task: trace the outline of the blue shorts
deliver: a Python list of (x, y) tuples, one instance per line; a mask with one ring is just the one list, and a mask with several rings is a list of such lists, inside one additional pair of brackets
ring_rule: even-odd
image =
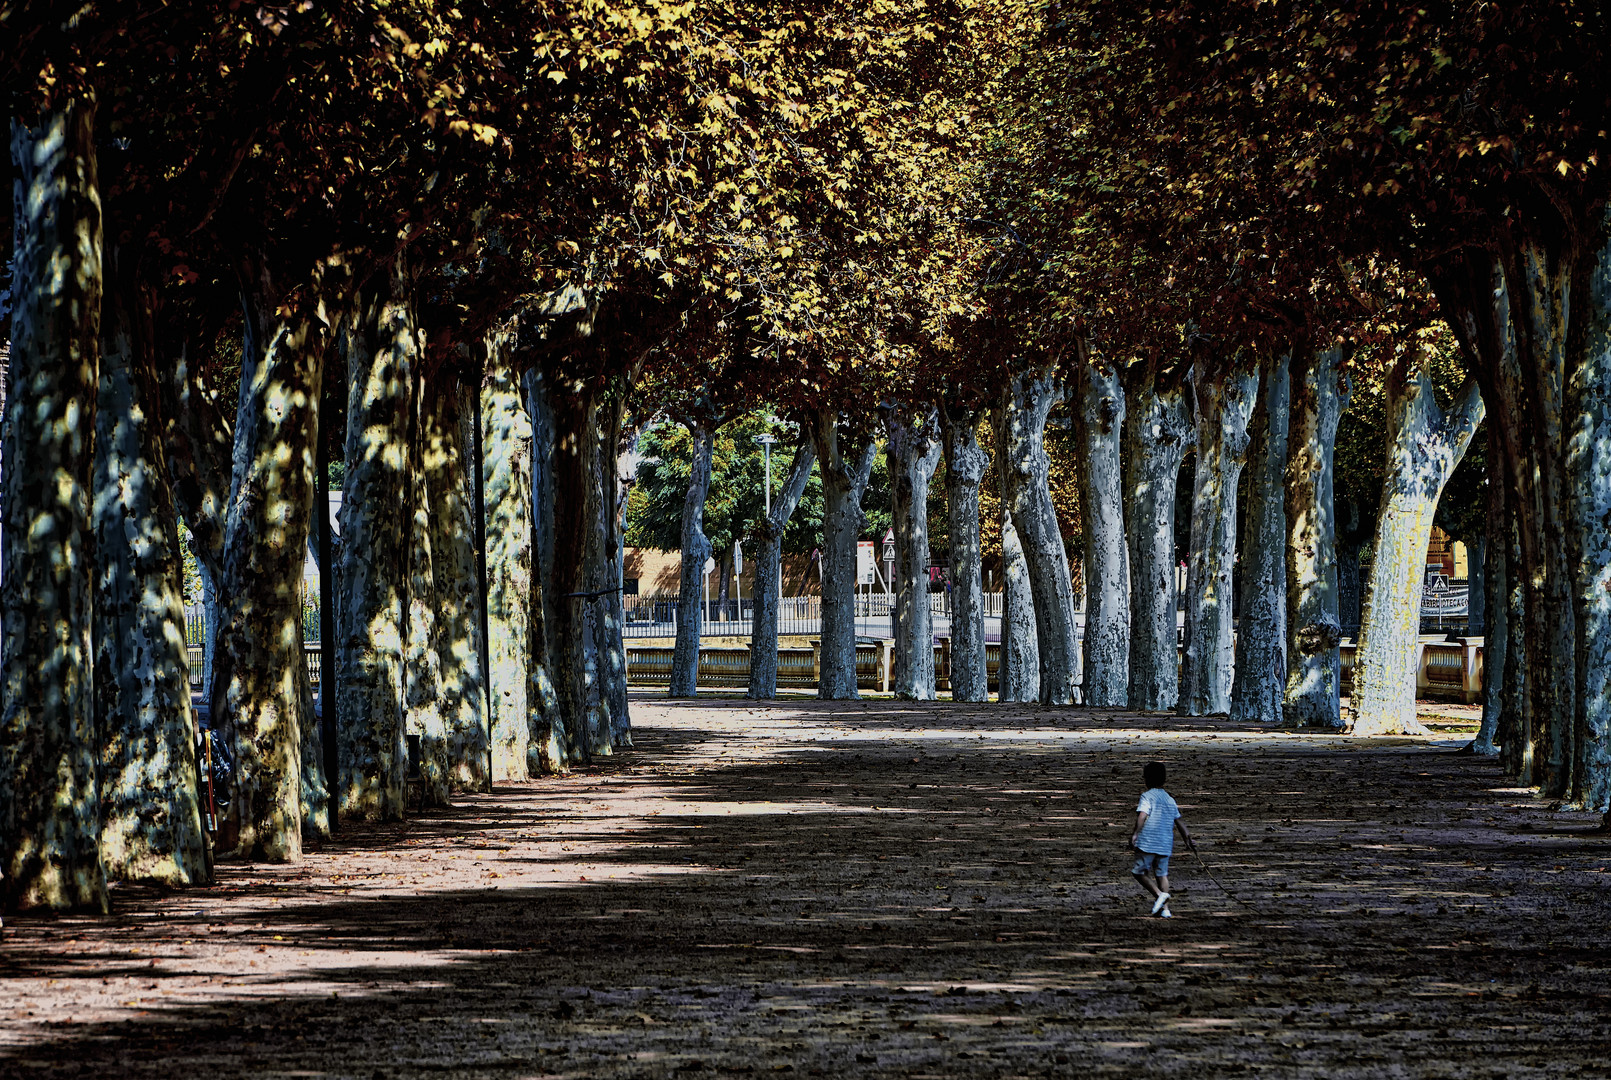
[(1146, 852), (1139, 852), (1131, 873), (1138, 875), (1150, 875), (1156, 877), (1167, 877), (1170, 856)]

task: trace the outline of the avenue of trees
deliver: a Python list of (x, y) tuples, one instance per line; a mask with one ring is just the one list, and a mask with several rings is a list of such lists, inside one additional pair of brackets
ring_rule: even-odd
[[(999, 544), (1004, 592), (1001, 699), (1208, 714), (1360, 735), (1411, 730), (1421, 561), (1442, 493), (1465, 454), (1481, 454), (1486, 507), (1457, 527), (1485, 556), (1484, 724), (1473, 748), (1549, 798), (1605, 813), (1611, 805), (1611, 218), (1607, 200), (1608, 14), (1584, 3), (1390, 5), (1084, 0), (673, 3), (651, 2), (213, 4), (0, 2), (0, 71), (11, 110), (3, 494), (3, 669), (0, 675), (0, 890), (6, 908), (107, 910), (109, 879), (200, 885), (218, 858), (292, 862), (339, 821), (400, 818), (411, 779), (428, 803), (608, 755), (631, 744), (620, 594), (634, 431), (653, 419), (650, 463), (692, 462), (638, 497), (679, 500), (684, 599), (699, 600), (705, 555), (741, 535), (758, 571), (751, 697), (775, 694), (779, 558), (808, 502), (822, 598), (820, 696), (856, 697), (854, 577), (872, 470), (885, 473), (896, 548), (896, 691), (920, 700), (936, 693), (926, 588), (932, 483), (942, 486), (953, 614), (953, 698), (985, 701), (981, 551)], [(206, 718), (233, 760), (226, 822), (205, 830), (183, 625), (181, 523), (207, 595)], [(1366, 380), (1381, 391), (1380, 496), (1363, 526), (1337, 493), (1337, 431), (1351, 394)], [(722, 440), (749, 440), (758, 409), (781, 418), (770, 514), (706, 501)], [(1372, 552), (1350, 713), (1339, 701), (1340, 570), (1365, 542)], [(303, 659), (299, 584), (310, 545), (319, 561), (331, 656), (317, 704)], [(696, 692), (698, 620), (683, 619), (672, 694)], [(1189, 533), (1184, 649), (1175, 645), (1176, 531)], [(339, 536), (325, 529), (321, 494), (335, 462), (342, 482)], [(1051, 438), (1072, 449), (1072, 476), (1053, 476)]]

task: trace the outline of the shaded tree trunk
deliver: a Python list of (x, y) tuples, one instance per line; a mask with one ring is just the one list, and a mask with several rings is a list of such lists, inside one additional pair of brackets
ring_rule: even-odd
[(871, 439), (852, 459), (847, 460), (835, 410), (818, 410), (812, 432), (821, 471), (824, 505), (820, 573), (822, 582), (820, 664), (818, 697), (825, 700), (850, 700), (859, 698), (855, 659), (856, 638), (855, 621), (856, 547), (865, 519), (860, 505), (878, 448)]
[(96, 530), (95, 685), (102, 860), (109, 877), (176, 887), (208, 882), (210, 874), (197, 790), (196, 734), (189, 687), (177, 515), (164, 464), (149, 297), (135, 285), (132, 251), (113, 249), (103, 305), (103, 347), (97, 408), (93, 507)]
[(1573, 303), (1585, 326), (1578, 338), (1581, 353), (1569, 371), (1566, 390), (1566, 470), (1569, 495), (1569, 545), (1576, 617), (1576, 726), (1582, 761), (1575, 798), (1586, 808), (1611, 817), (1611, 210), (1602, 211), (1598, 244), (1582, 273), (1586, 281)]
[(372, 821), (401, 819), (408, 762), (404, 717), (404, 639), (412, 527), (409, 428), (415, 371), (419, 363), (420, 336), (413, 312), (406, 269), (399, 263), (365, 289), (344, 335), (348, 389), (343, 496), (340, 511), (342, 587), (338, 610), (335, 666), (339, 771), (337, 799), (340, 816)]
[(432, 546), (432, 494), (426, 477), (434, 464), (430, 418), (433, 407), (424, 399), (440, 395), (441, 387), (427, 385), (417, 364), (410, 410), (408, 447), (407, 566), (404, 636), (404, 724), (406, 735), (414, 741), (422, 804), (429, 807), (447, 806), (450, 792), (448, 734), (442, 709), (437, 621), (439, 602), (436, 590), (435, 553)]
[(1232, 569), (1235, 561), (1237, 532), (1236, 492), (1249, 444), (1248, 427), (1257, 395), (1259, 376), (1257, 368), (1211, 373), (1199, 364), (1191, 373), (1197, 434), (1191, 530), (1179, 712), (1185, 716), (1229, 713), (1234, 660), (1232, 594)]
[(1003, 609), (998, 676), (998, 700), (1002, 702), (1029, 702), (1038, 700), (1040, 691), (1039, 656), (1035, 610), (1027, 561), (1007, 501), (1003, 498), (1002, 540), (1003, 552)]
[(1483, 565), (1484, 590), (1493, 600), (1486, 610), (1483, 631), (1482, 715), (1479, 730), (1471, 746), (1473, 752), (1482, 756), (1495, 756), (1499, 752), (1497, 742), (1503, 705), (1503, 682), (1510, 636), (1509, 615), (1511, 585), (1508, 576), (1509, 554), (1513, 532), (1497, 424), (1489, 423), (1486, 428), (1488, 443), (1486, 470), (1488, 482)]
[(949, 557), (949, 572), (952, 584), (950, 687), (954, 702), (983, 702), (988, 700), (988, 684), (982, 580), (980, 486), (991, 462), (976, 438), (980, 415), (977, 411), (947, 409), (942, 412), (942, 435), (946, 468)]
[(622, 478), (620, 469), (621, 457), (627, 448), (623, 443), (626, 401), (633, 375), (614, 388), (603, 408), (605, 419), (601, 425), (599, 458), (601, 507), (600, 560), (595, 573), (597, 620), (601, 633), (599, 660), (603, 699), (608, 708), (611, 745), (618, 748), (632, 745), (624, 638), (624, 540), (626, 507), (631, 478)]
[(1388, 459), (1360, 640), (1354, 668), (1350, 726), (1353, 733), (1364, 735), (1423, 733), (1425, 729), (1414, 716), (1421, 603), (1427, 551), (1437, 503), (1484, 413), (1476, 382), (1469, 379), (1449, 415), (1437, 403), (1431, 379), (1424, 366), (1413, 372), (1401, 361), (1389, 374), (1386, 397)]
[(0, 891), (5, 907), (107, 912), (110, 899), (101, 858), (92, 683), (91, 491), (93, 463), (92, 437), (97, 399), (102, 275), (102, 227), (92, 101), (82, 99), (11, 123), (11, 149), (15, 182), (10, 375), (3, 448), (4, 535), (3, 540), (3, 706), (0, 710)]
[[(233, 746), (237, 768), (230, 814), (240, 821), (236, 855), (276, 862), (296, 862), (301, 856), (303, 730), (314, 727), (306, 695), (299, 588), (308, 540), (325, 327), (316, 313), (315, 284), (296, 295), (279, 287), (264, 262), (248, 258), (243, 283), (246, 328), (229, 513), (224, 541), (223, 587), (229, 606), (219, 634), (211, 714)], [(308, 807), (308, 816), (324, 817), (319, 808)]]
[(490, 791), (479, 597), (480, 588), (475, 541), (472, 460), (467, 448), (473, 443), (473, 387), (457, 380), (451, 388), (446, 387), (429, 402), (425, 478), (431, 508), (429, 516), (436, 605), (436, 650), (441, 701), (440, 710), (446, 731), (448, 780), (451, 787), (471, 791)]
[(895, 605), (893, 613), (893, 688), (897, 697), (907, 700), (934, 700), (936, 696), (932, 617), (928, 589), (929, 541), (927, 508), (929, 484), (942, 452), (938, 412), (931, 408), (918, 424), (910, 424), (893, 409), (886, 414), (886, 453), (892, 484), (892, 511), (895, 552)]
[(1316, 353), (1306, 350), (1294, 355), (1286, 480), (1287, 559), (1287, 679), (1283, 710), (1285, 723), (1294, 727), (1340, 727), (1340, 639), (1335, 534), (1333, 451), (1338, 423), (1347, 401), (1347, 387), (1338, 381), (1343, 352), (1335, 348)]
[(713, 432), (703, 422), (692, 421), (685, 423), (691, 438), (691, 467), (682, 516), (678, 618), (669, 694), (672, 698), (687, 698), (696, 696), (703, 613), (704, 565), (711, 554), (711, 546), (703, 530), (703, 513), (711, 479)]
[(1485, 632), (1487, 621), (1486, 609), (1487, 579), (1486, 536), (1478, 536), (1461, 538), (1467, 549), (1467, 563), (1468, 609), (1466, 631), (1467, 636), (1482, 636)]
[(796, 448), (793, 461), (783, 485), (773, 501), (770, 516), (758, 523), (755, 530), (754, 614), (752, 624), (751, 661), (747, 697), (759, 700), (775, 698), (777, 681), (779, 600), (781, 589), (781, 546), (788, 522), (803, 495), (816, 459), (814, 444), (808, 435), (804, 435)]
[(1129, 501), (1126, 528), (1131, 577), (1131, 618), (1127, 696), (1129, 708), (1151, 711), (1174, 709), (1179, 690), (1179, 658), (1177, 650), (1177, 598), (1175, 544), (1177, 486), (1182, 463), (1196, 436), (1184, 385), (1159, 385), (1153, 370), (1136, 365), (1137, 379), (1129, 388), (1123, 438), (1125, 498)]
[(1075, 430), (1079, 441), (1080, 487), (1085, 540), (1086, 614), (1083, 641), (1083, 701), (1089, 706), (1122, 707), (1128, 703), (1131, 668), (1131, 571), (1123, 499), (1122, 435), (1127, 408), (1120, 370), (1103, 371), (1092, 361), (1080, 366), (1076, 373)]
[(1283, 699), (1286, 677), (1286, 531), (1284, 477), (1288, 451), (1288, 414), (1290, 403), (1290, 356), (1284, 352), (1268, 356), (1263, 365), (1258, 403), (1251, 426), (1248, 493), (1242, 550), (1241, 595), (1230, 714), (1232, 719), (1264, 724), (1280, 724), (1283, 719)]
[(570, 740), (555, 678), (555, 634), (563, 601), (555, 582), (557, 521), (555, 509), (557, 431), (548, 377), (536, 367), (526, 374), (524, 384), (530, 427), (529, 456), (530, 494), (525, 506), (530, 540), (527, 637), (527, 714), (529, 721), (528, 769), (533, 776), (565, 771), (570, 763)]
[(1049, 411), (1063, 393), (1056, 378), (1031, 372), (1012, 377), (995, 412), (997, 463), (1003, 477), (1003, 505), (1011, 516), (1024, 556), (1034, 604), (1039, 677), (1039, 701), (1045, 705), (1070, 704), (1076, 701), (1077, 638), (1071, 580), (1066, 550), (1049, 491), (1049, 462), (1043, 444), (1044, 425)]

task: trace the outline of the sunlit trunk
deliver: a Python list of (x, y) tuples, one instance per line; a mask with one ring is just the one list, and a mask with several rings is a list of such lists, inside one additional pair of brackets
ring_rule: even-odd
[(426, 475), (434, 464), (430, 416), (432, 408), (425, 399), (441, 392), (439, 387), (425, 383), (422, 371), (416, 367), (410, 412), (408, 447), (408, 498), (406, 516), (407, 566), (404, 633), (404, 729), (413, 746), (422, 805), (434, 807), (447, 806), (450, 792), (447, 728), (442, 710), (438, 640), (435, 553), (432, 546), (431, 494)]
[(946, 477), (950, 577), (952, 585), (950, 684), (953, 701), (979, 702), (988, 701), (988, 686), (981, 558), (980, 486), (991, 462), (976, 438), (981, 414), (975, 410), (944, 411), (942, 414)]
[(97, 563), (95, 578), (95, 686), (102, 858), (108, 877), (180, 887), (206, 882), (210, 876), (197, 789), (195, 724), (191, 708), (177, 516), (164, 462), (150, 308), (153, 298), (135, 284), (132, 252), (114, 250), (108, 262), (108, 287), (103, 298), (103, 346), (97, 409), (93, 506)]
[(337, 804), (342, 817), (369, 820), (396, 820), (403, 815), (407, 762), (404, 720), (404, 640), (412, 525), (407, 509), (412, 499), (408, 442), (413, 385), (420, 347), (405, 268), (398, 264), (367, 289), (344, 335), (348, 393), (343, 496), (340, 511), (342, 586), (337, 615), (335, 664), (339, 771)]
[(892, 409), (886, 417), (886, 452), (892, 487), (895, 591), (893, 665), (893, 688), (897, 697), (909, 700), (933, 700), (936, 695), (932, 617), (928, 589), (929, 540), (927, 507), (929, 484), (941, 454), (938, 412), (932, 409), (914, 426)]
[(1232, 594), (1232, 571), (1236, 553), (1237, 527), (1236, 492), (1249, 445), (1248, 428), (1259, 386), (1259, 370), (1248, 363), (1218, 373), (1199, 365), (1191, 373), (1197, 439), (1180, 694), (1177, 709), (1185, 716), (1230, 712), (1234, 656)]
[(263, 261), (248, 260), (242, 295), (246, 327), (229, 512), (224, 543), (223, 590), (229, 606), (219, 633), (211, 716), (230, 740), (237, 766), (231, 813), (239, 822), (238, 856), (277, 862), (300, 861), (303, 813), (301, 763), (304, 717), (302, 618), (299, 591), (309, 532), (321, 367), (325, 346), (325, 326), (316, 312), (315, 285), (307, 282), (300, 293), (282, 290)]
[(1286, 678), (1286, 531), (1284, 486), (1290, 399), (1290, 356), (1282, 352), (1269, 355), (1262, 365), (1260, 391), (1251, 427), (1248, 467), (1247, 501), (1241, 552), (1241, 585), (1231, 706), (1232, 719), (1264, 724), (1281, 724), (1283, 717), (1282, 703)]
[(94, 133), (94, 103), (81, 100), (11, 123), (11, 149), (15, 180), (10, 373), (4, 435), (3, 707), (0, 714), (0, 890), (5, 907), (106, 912), (109, 898), (101, 857), (92, 684), (91, 492), (102, 291), (102, 227)]
[(756, 525), (754, 605), (748, 697), (754, 699), (775, 699), (777, 682), (779, 601), (781, 585), (781, 546), (788, 522), (803, 495), (816, 459), (814, 444), (805, 434), (797, 446), (792, 464), (781, 488), (774, 493), (770, 516)]
[(1093, 361), (1081, 365), (1075, 373), (1074, 420), (1079, 445), (1080, 485), (1085, 542), (1086, 612), (1083, 640), (1083, 701), (1090, 706), (1122, 707), (1128, 703), (1131, 669), (1131, 573), (1124, 501), (1122, 436), (1126, 412), (1126, 398), (1119, 369), (1104, 370)]
[(1003, 609), (998, 678), (998, 700), (1002, 702), (1038, 702), (1040, 692), (1039, 653), (1034, 601), (1027, 561), (1005, 497), (1002, 504)]
[(823, 488), (824, 508), (820, 571), (822, 584), (820, 658), (818, 697), (825, 700), (859, 699), (855, 661), (856, 632), (855, 623), (856, 547), (865, 519), (860, 505), (878, 448), (870, 439), (852, 459), (846, 459), (846, 437), (840, 432), (836, 409), (818, 410), (813, 431)]
[(686, 424), (690, 436), (691, 462), (681, 521), (680, 575), (677, 624), (669, 693), (672, 698), (688, 698), (696, 695), (704, 595), (705, 563), (711, 554), (711, 547), (703, 529), (704, 506), (711, 480), (713, 431), (703, 422), (691, 421)]
[(1285, 724), (1295, 727), (1335, 728), (1340, 726), (1340, 631), (1336, 556), (1333, 460), (1336, 430), (1349, 393), (1340, 378), (1343, 350), (1334, 348), (1318, 352), (1304, 350), (1294, 354), (1286, 475), (1287, 678), (1283, 710)]
[(996, 433), (996, 464), (1003, 478), (1003, 506), (1011, 515), (1024, 558), (1034, 605), (1039, 678), (1039, 700), (1044, 705), (1070, 704), (1076, 701), (1077, 634), (1067, 553), (1048, 487), (1049, 463), (1043, 443), (1044, 426), (1050, 409), (1062, 397), (1062, 386), (1054, 377), (1030, 372), (1012, 377), (992, 418)]
[(1438, 500), (1482, 418), (1483, 407), (1476, 381), (1469, 379), (1448, 415), (1438, 405), (1429, 373), (1423, 365), (1414, 371), (1403, 361), (1390, 372), (1386, 388), (1387, 432), (1387, 465), (1359, 645), (1354, 666), (1350, 725), (1353, 733), (1363, 735), (1422, 733), (1425, 729), (1414, 716), (1420, 615), (1427, 551)]
[(1184, 457), (1196, 438), (1185, 387), (1177, 382), (1159, 385), (1155, 373), (1137, 366), (1133, 383), (1128, 388), (1123, 440), (1124, 466), (1123, 491), (1126, 504), (1126, 531), (1131, 579), (1131, 616), (1127, 697), (1130, 709), (1172, 710), (1178, 701), (1177, 601), (1175, 533), (1178, 478)]

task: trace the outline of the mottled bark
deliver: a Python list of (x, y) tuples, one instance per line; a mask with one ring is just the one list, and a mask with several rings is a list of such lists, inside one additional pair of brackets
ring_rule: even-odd
[(483, 437), (482, 472), (485, 523), (488, 641), (488, 702), (493, 782), (523, 780), (529, 775), (528, 756), (532, 732), (528, 709), (529, 606), (532, 586), (532, 518), (531, 477), (532, 423), (525, 409), (521, 385), (509, 366), (507, 332), (489, 336), (482, 384), (478, 395)]
[[(1503, 652), (1503, 670), (1499, 688), (1499, 716), (1496, 739), (1500, 749), (1500, 766), (1506, 774), (1519, 778), (1532, 775), (1534, 750), (1532, 731), (1533, 720), (1529, 707), (1526, 637), (1526, 585), (1520, 526), (1513, 505), (1507, 507), (1507, 542), (1501, 550), (1505, 565), (1506, 592), (1502, 599), (1505, 610), (1506, 637)], [(1512, 494), (1507, 489), (1507, 503)]]
[(632, 745), (624, 636), (624, 540), (627, 497), (633, 478), (621, 476), (622, 457), (629, 448), (623, 437), (627, 394), (631, 379), (613, 389), (602, 411), (598, 463), (599, 473), (601, 525), (597, 564), (592, 573), (596, 593), (597, 623), (600, 629), (599, 658), (602, 697), (608, 710), (611, 746), (619, 749)]
[(1181, 678), (1178, 711), (1187, 716), (1230, 712), (1234, 656), (1232, 596), (1232, 570), (1236, 555), (1237, 523), (1236, 492), (1249, 444), (1248, 427), (1257, 395), (1259, 372), (1252, 364), (1217, 373), (1198, 365), (1191, 373), (1197, 440)]
[(1079, 479), (1085, 540), (1084, 552), (1086, 607), (1083, 640), (1083, 701), (1089, 706), (1124, 707), (1129, 701), (1131, 622), (1131, 570), (1125, 522), (1122, 437), (1126, 412), (1126, 396), (1118, 367), (1106, 371), (1092, 360), (1078, 367), (1075, 376), (1074, 425), (1078, 443)]
[(524, 379), (526, 407), (530, 422), (529, 459), (530, 494), (526, 508), (530, 546), (527, 588), (527, 673), (526, 704), (529, 721), (528, 769), (533, 776), (563, 772), (569, 766), (569, 739), (554, 677), (553, 628), (558, 625), (560, 597), (555, 589), (554, 575), (557, 526), (554, 464), (557, 444), (554, 413), (550, 403), (550, 382), (539, 369), (532, 369)]
[(1448, 414), (1438, 405), (1428, 370), (1402, 361), (1390, 371), (1386, 389), (1387, 460), (1371, 570), (1353, 675), (1350, 726), (1353, 733), (1363, 735), (1423, 733), (1425, 729), (1414, 716), (1420, 615), (1427, 551), (1438, 500), (1484, 414), (1476, 381), (1469, 379)]
[(428, 807), (448, 806), (450, 789), (447, 727), (441, 707), (440, 662), (437, 646), (438, 639), (435, 555), (432, 545), (431, 494), (426, 478), (432, 463), (430, 408), (425, 398), (441, 394), (441, 387), (426, 385), (419, 367), (415, 366), (408, 444), (408, 498), (406, 522), (407, 568), (403, 644), (404, 730), (413, 743), (421, 803)]
[(11, 147), (15, 184), (10, 373), (4, 434), (3, 512), (3, 706), (0, 710), (0, 893), (4, 907), (106, 912), (110, 901), (101, 859), (92, 688), (91, 491), (102, 285), (102, 229), (92, 101), (82, 100), (12, 122)]
[(1039, 656), (1034, 602), (1027, 561), (1007, 503), (1003, 497), (1002, 534), (1003, 560), (1003, 609), (998, 676), (998, 700), (1002, 702), (1029, 702), (1038, 700), (1040, 691)]
[(671, 698), (688, 698), (696, 696), (704, 597), (705, 563), (711, 554), (711, 546), (703, 530), (704, 506), (711, 480), (713, 430), (699, 420), (686, 423), (690, 435), (691, 462), (681, 521), (681, 543), (677, 625), (669, 692)]
[(1286, 673), (1286, 530), (1284, 485), (1290, 399), (1290, 357), (1285, 352), (1269, 356), (1262, 364), (1258, 402), (1250, 427), (1247, 497), (1241, 554), (1240, 613), (1238, 620), (1231, 705), (1231, 719), (1264, 724), (1281, 724)]
[(115, 250), (108, 262), (108, 287), (103, 298), (103, 343), (96, 425), (93, 507), (96, 546), (94, 687), (101, 819), (101, 856), (108, 877), (177, 886), (205, 883), (210, 876), (197, 791), (194, 724), (189, 686), (177, 514), (164, 466), (149, 296), (135, 285), (132, 252)]
[(895, 696), (907, 700), (934, 700), (936, 696), (932, 618), (928, 590), (929, 540), (927, 506), (930, 480), (942, 454), (938, 412), (931, 408), (915, 425), (891, 409), (884, 418), (887, 437), (885, 449), (892, 486), (892, 514), (895, 552), (892, 675)]
[(748, 698), (762, 700), (775, 698), (777, 681), (779, 600), (781, 593), (781, 544), (788, 522), (803, 495), (816, 459), (814, 445), (808, 434), (797, 444), (793, 461), (782, 486), (773, 498), (770, 516), (757, 523), (754, 532), (754, 604)]
[(991, 462), (977, 440), (980, 412), (947, 408), (942, 415), (942, 436), (945, 456), (951, 602), (951, 649), (949, 681), (954, 702), (981, 702), (989, 700), (982, 582), (980, 486)]
[(341, 816), (365, 820), (395, 820), (403, 816), (407, 758), (404, 721), (404, 640), (412, 525), (407, 509), (412, 497), (408, 443), (413, 384), (421, 344), (404, 267), (398, 265), (365, 292), (343, 335), (348, 391), (343, 498), (340, 512), (342, 587), (337, 616), (336, 667), (339, 766), (337, 798)]
[(856, 547), (865, 519), (860, 505), (878, 446), (870, 440), (852, 458), (846, 456), (848, 439), (840, 432), (837, 412), (831, 408), (817, 411), (812, 434), (821, 472), (824, 501), (823, 536), (821, 549), (822, 613), (818, 697), (825, 700), (850, 700), (859, 698), (855, 665), (856, 632), (855, 627)]
[(1584, 325), (1577, 354), (1567, 376), (1566, 467), (1569, 496), (1569, 544), (1576, 616), (1577, 726), (1582, 765), (1576, 798), (1588, 809), (1611, 815), (1611, 212), (1602, 212), (1599, 242), (1586, 266), (1586, 283), (1576, 309)]
[(1473, 752), (1484, 757), (1497, 755), (1503, 699), (1502, 689), (1509, 642), (1508, 601), (1511, 587), (1508, 576), (1510, 540), (1513, 532), (1506, 489), (1504, 466), (1497, 425), (1491, 422), (1486, 428), (1488, 444), (1486, 461), (1487, 489), (1483, 567), (1484, 591), (1492, 601), (1485, 606), (1482, 690), (1482, 714), (1478, 732), (1470, 747)]
[(433, 560), (437, 664), (441, 700), (439, 706), (446, 732), (448, 781), (452, 789), (490, 791), (480, 615), (480, 586), (475, 544), (473, 463), (468, 449), (473, 441), (473, 387), (457, 381), (451, 387), (445, 386), (429, 402), (424, 476), (430, 500), (430, 541)]
[(1177, 486), (1182, 463), (1196, 436), (1185, 387), (1178, 382), (1159, 383), (1152, 368), (1136, 365), (1129, 388), (1123, 436), (1123, 492), (1127, 504), (1126, 531), (1131, 578), (1131, 616), (1127, 696), (1129, 708), (1152, 711), (1173, 709), (1178, 702), (1177, 597), (1175, 545)]
[[(232, 745), (237, 767), (230, 815), (239, 820), (238, 856), (277, 862), (301, 860), (303, 727), (311, 726), (306, 695), (299, 589), (309, 533), (318, 402), (325, 333), (310, 283), (297, 293), (280, 288), (266, 264), (248, 259), (243, 282), (245, 333), (230, 505), (225, 534), (222, 584), (228, 607), (219, 634), (214, 685), (211, 689), (212, 716)], [(308, 816), (324, 816), (310, 806)]]
[(1316, 353), (1306, 350), (1294, 355), (1286, 476), (1287, 566), (1287, 681), (1283, 708), (1284, 722), (1293, 727), (1339, 728), (1340, 636), (1335, 538), (1333, 451), (1338, 423), (1347, 400), (1346, 384), (1339, 379), (1343, 353), (1335, 348)]
[(996, 430), (997, 464), (1003, 476), (1003, 505), (1011, 515), (1024, 556), (1034, 604), (1039, 677), (1039, 701), (1050, 706), (1076, 702), (1077, 633), (1067, 553), (1048, 487), (1049, 463), (1043, 444), (1044, 425), (1050, 409), (1062, 397), (1062, 385), (1051, 376), (1029, 371), (1011, 378), (993, 417)]

